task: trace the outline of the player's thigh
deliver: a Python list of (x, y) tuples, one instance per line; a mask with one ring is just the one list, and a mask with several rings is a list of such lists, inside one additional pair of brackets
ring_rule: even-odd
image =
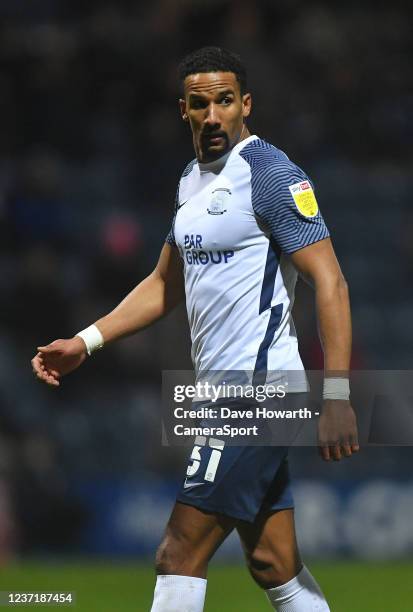
[(204, 511), (195, 507), (178, 502), (176, 502), (166, 527), (163, 539), (158, 549), (156, 563), (158, 573), (172, 573), (176, 575), (188, 575), (205, 577), (208, 562), (216, 550), (234, 528), (236, 520), (220, 514)]
[(254, 523), (241, 522), (236, 526), (246, 558), (249, 569), (258, 582), (267, 583), (268, 588), (282, 584), (296, 576), (302, 567), (300, 556), (297, 544), (293, 509), (283, 509), (275, 511), (270, 510), (259, 513)]

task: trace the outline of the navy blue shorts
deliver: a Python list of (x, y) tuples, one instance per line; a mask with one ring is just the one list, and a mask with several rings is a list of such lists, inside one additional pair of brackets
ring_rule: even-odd
[(287, 458), (288, 448), (276, 446), (225, 446), (222, 441), (212, 438), (198, 437), (189, 459), (188, 471), (177, 497), (177, 501), (194, 506), (202, 510), (221, 514), (253, 523), (259, 512), (263, 511), (293, 508), (294, 504), (291, 489)]

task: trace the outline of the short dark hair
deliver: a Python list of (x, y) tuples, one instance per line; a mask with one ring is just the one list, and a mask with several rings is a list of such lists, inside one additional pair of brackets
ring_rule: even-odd
[(179, 65), (179, 77), (182, 83), (188, 75), (200, 73), (215, 72), (221, 71), (234, 73), (239, 84), (242, 95), (247, 91), (247, 80), (246, 69), (239, 55), (223, 48), (212, 46), (206, 46), (192, 52), (185, 57)]

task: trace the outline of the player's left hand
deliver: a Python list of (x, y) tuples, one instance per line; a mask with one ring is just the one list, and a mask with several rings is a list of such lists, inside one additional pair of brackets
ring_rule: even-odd
[(334, 460), (338, 461), (345, 457), (349, 457), (359, 450), (356, 415), (348, 400), (324, 400), (318, 426), (318, 444), (321, 457), (326, 461)]

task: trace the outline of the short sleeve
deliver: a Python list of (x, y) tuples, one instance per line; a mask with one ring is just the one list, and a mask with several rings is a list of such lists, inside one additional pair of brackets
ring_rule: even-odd
[(173, 246), (176, 246), (175, 236), (174, 231), (175, 221), (178, 209), (179, 203), (179, 197), (181, 182), (184, 178), (190, 174), (197, 160), (195, 159), (188, 163), (183, 172), (179, 181), (175, 197), (174, 207), (174, 211), (170, 230), (165, 238), (165, 242)]
[(175, 221), (177, 210), (178, 204), (179, 184), (178, 187), (175, 197), (174, 207), (174, 211), (170, 229), (165, 239), (166, 243), (172, 246), (176, 246), (174, 230)]
[(172, 246), (176, 246), (175, 238), (174, 236), (173, 225), (171, 225), (171, 228), (167, 235), (165, 239), (165, 242)]
[(253, 190), (252, 202), (254, 211), (264, 223), (283, 252), (290, 254), (296, 251), (328, 237), (330, 235), (317, 204), (312, 183), (306, 174), (297, 166), (289, 161), (270, 164), (260, 173), (261, 175)]

